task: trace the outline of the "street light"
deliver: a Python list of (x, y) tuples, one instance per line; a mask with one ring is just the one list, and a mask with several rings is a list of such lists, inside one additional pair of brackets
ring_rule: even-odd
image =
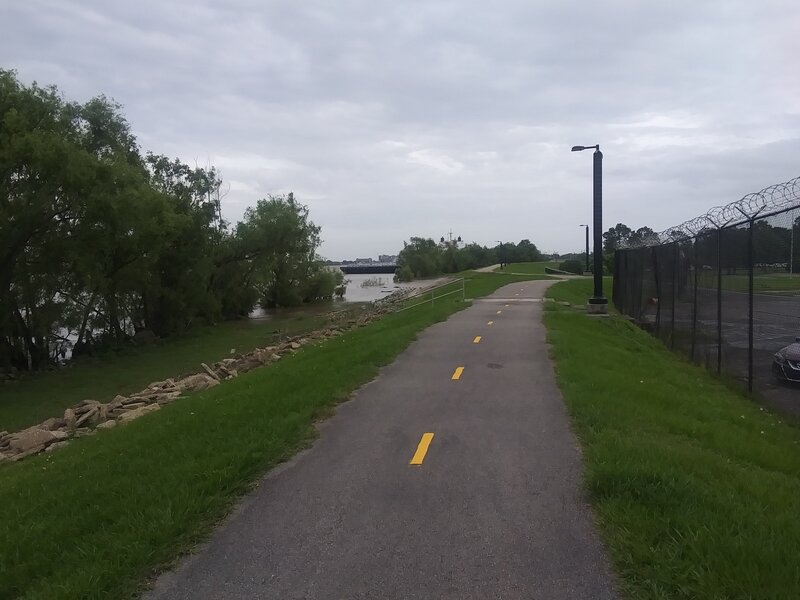
[(583, 224), (579, 227), (587, 228), (585, 230), (585, 265), (586, 263), (585, 272), (589, 272), (589, 224)]
[(504, 254), (503, 250), (504, 250), (503, 246), (503, 242), (499, 240), (495, 240), (496, 243), (499, 244), (500, 251), (499, 253), (499, 257), (501, 261), (501, 271), (504, 267), (504, 263), (503, 259), (502, 254)]
[(572, 146), (572, 152), (594, 149), (593, 158), (593, 226), (594, 248), (594, 296), (588, 300), (588, 309), (590, 313), (606, 313), (608, 302), (603, 293), (602, 219), (602, 153), (598, 144), (593, 146)]

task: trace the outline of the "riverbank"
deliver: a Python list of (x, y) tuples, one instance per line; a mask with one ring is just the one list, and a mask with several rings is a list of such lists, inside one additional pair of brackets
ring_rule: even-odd
[(53, 371), (24, 375), (20, 379), (0, 383), (0, 431), (15, 431), (63, 413), (64, 409), (88, 398), (105, 403), (118, 394), (125, 395), (141, 389), (151, 382), (196, 371), (201, 362), (211, 363), (238, 353), (246, 352), (258, 346), (270, 345), (285, 337), (299, 335), (322, 326), (332, 309), (331, 305), (303, 309), (281, 310), (262, 318), (224, 322), (211, 326), (198, 326), (183, 335), (173, 337), (145, 346), (132, 346), (95, 357), (85, 357)]
[[(370, 380), (416, 337), (417, 332), (467, 306), (454, 295), (434, 304), (388, 315), (366, 326), (298, 351), (278, 362), (169, 405), (130, 424), (76, 440), (52, 455), (41, 455), (0, 467), (0, 503), (4, 508), (0, 529), (0, 597), (61, 598), (121, 598), (135, 594), (147, 580), (199, 541), (263, 472), (294, 454), (314, 437), (313, 423), (329, 413), (355, 389)], [(466, 282), (467, 295), (478, 298), (520, 278), (494, 274), (471, 274)]]

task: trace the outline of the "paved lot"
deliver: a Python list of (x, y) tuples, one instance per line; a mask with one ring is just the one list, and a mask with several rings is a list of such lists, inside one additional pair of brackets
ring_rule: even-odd
[(608, 599), (616, 597), (607, 561), (580, 491), (579, 450), (568, 421), (548, 356), (539, 300), (550, 281), (515, 283), (424, 332), (400, 357), (326, 421), (314, 446), (268, 476), (199, 552), (159, 579), (148, 599), (236, 599), (249, 598), (304, 599)]

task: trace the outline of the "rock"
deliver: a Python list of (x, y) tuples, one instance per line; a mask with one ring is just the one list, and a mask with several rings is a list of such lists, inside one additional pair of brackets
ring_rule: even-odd
[(100, 403), (96, 401), (92, 400), (85, 400), (80, 403), (74, 407), (75, 415), (79, 417), (94, 410), (98, 407)]
[(66, 427), (71, 430), (76, 428), (76, 416), (74, 410), (69, 408), (64, 411), (64, 418)]
[(160, 406), (157, 404), (150, 404), (124, 413), (120, 416), (119, 420), (122, 424), (136, 419), (149, 413), (160, 409)]
[(262, 366), (262, 362), (254, 357), (252, 358), (245, 358), (239, 361), (236, 365), (236, 369), (229, 370), (229, 372), (237, 371), (242, 373), (247, 372), (256, 368)]
[(98, 429), (108, 429), (112, 428), (116, 425), (116, 421), (112, 419), (99, 423), (96, 427)]
[(55, 451), (56, 449), (64, 447), (68, 445), (70, 443), (67, 441), (60, 441), (54, 443), (50, 445), (45, 448), (45, 452), (48, 453)]
[(26, 451), (8, 457), (10, 460), (15, 462), (23, 459), (27, 457), (38, 453), (45, 449), (45, 445), (41, 444), (33, 447)]
[(276, 361), (280, 360), (281, 356), (277, 354), (272, 354), (272, 356), (270, 357), (273, 362)]
[(95, 406), (78, 418), (75, 424), (76, 428), (80, 428), (84, 423), (95, 423), (99, 414), (99, 406)]
[(292, 350), (296, 350), (301, 348), (301, 344), (300, 344), (296, 342), (291, 342), (289, 345), (289, 346)]
[(175, 391), (177, 392), (167, 394), (163, 394), (161, 397), (156, 400), (157, 404), (163, 406), (172, 402), (181, 396), (181, 391)]
[(98, 408), (97, 423), (102, 422), (108, 420), (109, 408), (109, 404), (101, 404)]
[(64, 439), (60, 436), (66, 437), (66, 434), (62, 432), (53, 432), (41, 429), (37, 427), (32, 427), (16, 433), (12, 437), (10, 443), (10, 447), (18, 453), (24, 453), (38, 446), (44, 446), (59, 439)]
[(215, 386), (219, 384), (219, 381), (204, 373), (198, 373), (200, 374), (191, 375), (176, 382), (176, 386), (181, 390), (188, 391), (198, 391), (207, 389)]
[(214, 379), (218, 381), (220, 380), (220, 378), (207, 364), (203, 362), (201, 366), (206, 373)]
[(50, 418), (38, 425), (38, 428), (50, 431), (58, 428), (58, 419), (54, 418)]

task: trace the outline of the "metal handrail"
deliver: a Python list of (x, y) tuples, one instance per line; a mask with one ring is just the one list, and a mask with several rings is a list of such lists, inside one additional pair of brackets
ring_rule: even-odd
[[(425, 290), (417, 294), (404, 299), (406, 301), (427, 296), (430, 292), (430, 299), (397, 309), (395, 312), (400, 312), (426, 304), (434, 305), (436, 299), (440, 299), (454, 294), (461, 293), (462, 295), (462, 302), (465, 298), (465, 279), (462, 277), (434, 287)], [(435, 293), (436, 290), (461, 282), (461, 289), (454, 290), (437, 296)]]

